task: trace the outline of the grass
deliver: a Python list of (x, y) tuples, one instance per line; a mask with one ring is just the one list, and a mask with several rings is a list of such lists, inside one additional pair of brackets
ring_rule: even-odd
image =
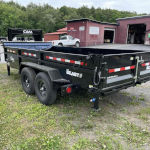
[(125, 96), (129, 96), (131, 94), (127, 92), (123, 92), (121, 93)]
[[(100, 103), (101, 107), (100, 111), (96, 112), (91, 111), (90, 108), (92, 104), (89, 102), (92, 97), (92, 95), (83, 90), (77, 93), (63, 97), (59, 93), (56, 101), (54, 105), (48, 106), (42, 105), (37, 99), (35, 95), (31, 96), (28, 95), (23, 91), (20, 80), (20, 76), (17, 70), (11, 68), (11, 76), (7, 76), (6, 65), (4, 64), (0, 64), (0, 150), (10, 149), (11, 150), (46, 150), (64, 150), (70, 150), (93, 149), (97, 150), (102, 149), (114, 150), (131, 149), (136, 147), (141, 148), (146, 142), (149, 147), (150, 141), (150, 135), (149, 131), (142, 132), (144, 129), (132, 123), (128, 119), (128, 112), (127, 108), (129, 104), (125, 106), (115, 107), (110, 107), (115, 98), (107, 102), (103, 101)], [(136, 112), (137, 118), (142, 115), (147, 117), (147, 121), (149, 120), (148, 116), (150, 113), (149, 108), (142, 108), (137, 114)], [(136, 107), (137, 105), (133, 103), (129, 105)], [(124, 93), (125, 96), (129, 95), (128, 93)], [(131, 114), (131, 118), (136, 117)], [(116, 101), (114, 105), (117, 105)]]
[(79, 149), (79, 150), (84, 149), (98, 149), (96, 150), (100, 149), (102, 150), (106, 149), (109, 150), (116, 149), (123, 150), (123, 146), (122, 145), (118, 143), (118, 141), (111, 136), (103, 135), (101, 135), (97, 140), (91, 141), (88, 139), (84, 138), (80, 139), (73, 145), (72, 149), (74, 150)]
[(143, 121), (148, 121), (150, 116), (150, 107), (146, 107), (148, 108), (143, 108), (136, 112), (136, 113), (140, 119), (145, 120)]
[(140, 103), (139, 102), (131, 101), (126, 104), (134, 106), (140, 105)]
[(32, 149), (36, 149), (35, 146), (39, 147), (41, 149), (54, 149), (56, 150), (65, 149), (65, 148), (62, 143), (63, 143), (62, 138), (61, 140), (61, 136), (49, 136), (51, 137), (44, 136), (40, 136), (38, 137), (32, 137), (27, 139), (26, 141), (22, 141), (22, 143), (14, 145), (12, 145), (12, 149), (14, 150), (19, 149), (17, 150), (21, 149), (19, 150), (23, 149), (25, 150)]
[(141, 114), (146, 115), (150, 115), (150, 107), (146, 107), (148, 108), (143, 108), (139, 111), (136, 113), (139, 115), (143, 115)]
[(143, 146), (146, 142), (147, 144), (147, 142), (150, 137), (150, 132), (149, 132), (145, 130), (144, 130), (136, 125), (127, 121), (123, 126), (117, 125), (116, 127), (112, 128), (110, 127), (113, 132), (117, 133), (121, 136), (125, 138), (124, 139), (129, 143), (133, 143), (132, 144), (137, 146), (138, 147)]

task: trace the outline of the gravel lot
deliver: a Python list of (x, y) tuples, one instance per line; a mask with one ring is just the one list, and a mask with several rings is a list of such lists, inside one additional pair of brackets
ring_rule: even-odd
[(101, 45), (96, 45), (86, 46), (83, 48), (96, 48), (107, 49), (111, 49), (124, 50), (122, 49), (127, 50), (144, 50), (149, 51), (150, 50), (150, 46), (149, 45), (137, 44), (99, 44)]

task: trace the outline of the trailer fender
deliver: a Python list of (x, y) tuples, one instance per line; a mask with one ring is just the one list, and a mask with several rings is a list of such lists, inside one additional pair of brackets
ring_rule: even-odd
[(52, 82), (59, 83), (66, 83), (66, 84), (70, 83), (70, 81), (62, 78), (61, 74), (60, 74), (59, 70), (51, 67), (43, 66), (45, 65), (40, 65), (35, 63), (29, 62), (22, 62), (20, 65), (19, 71), (21, 74), (21, 70), (25, 67), (29, 67), (35, 69), (35, 71), (41, 72), (45, 72), (48, 73), (49, 76)]

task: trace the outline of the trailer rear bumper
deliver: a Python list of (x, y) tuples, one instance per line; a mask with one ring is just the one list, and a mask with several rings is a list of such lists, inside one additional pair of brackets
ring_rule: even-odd
[(73, 93), (79, 89), (80, 88), (80, 84), (67, 84), (69, 85), (65, 85), (61, 86), (61, 94), (62, 96)]

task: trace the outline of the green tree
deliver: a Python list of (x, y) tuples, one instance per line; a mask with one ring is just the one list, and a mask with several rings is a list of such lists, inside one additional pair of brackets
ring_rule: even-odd
[(138, 14), (135, 12), (124, 11), (120, 11), (112, 9), (103, 9), (99, 7), (97, 8), (93, 8), (95, 7), (88, 8), (88, 6), (83, 5), (83, 6), (79, 8), (75, 8), (64, 6), (60, 8), (55, 8), (48, 4), (38, 5), (37, 5), (33, 3), (29, 3), (26, 7), (19, 4), (13, 1), (9, 1), (9, 2), (1, 0), (0, 1), (0, 36), (6, 36), (7, 34), (7, 29), (10, 28), (16, 28), (37, 29), (42, 29), (43, 33), (50, 32), (54, 32), (57, 30), (66, 26), (65, 20), (70, 20), (74, 19), (87, 18), (99, 21), (104, 22), (116, 23), (116, 18), (130, 17), (138, 15), (147, 15), (146, 13), (142, 14)]

